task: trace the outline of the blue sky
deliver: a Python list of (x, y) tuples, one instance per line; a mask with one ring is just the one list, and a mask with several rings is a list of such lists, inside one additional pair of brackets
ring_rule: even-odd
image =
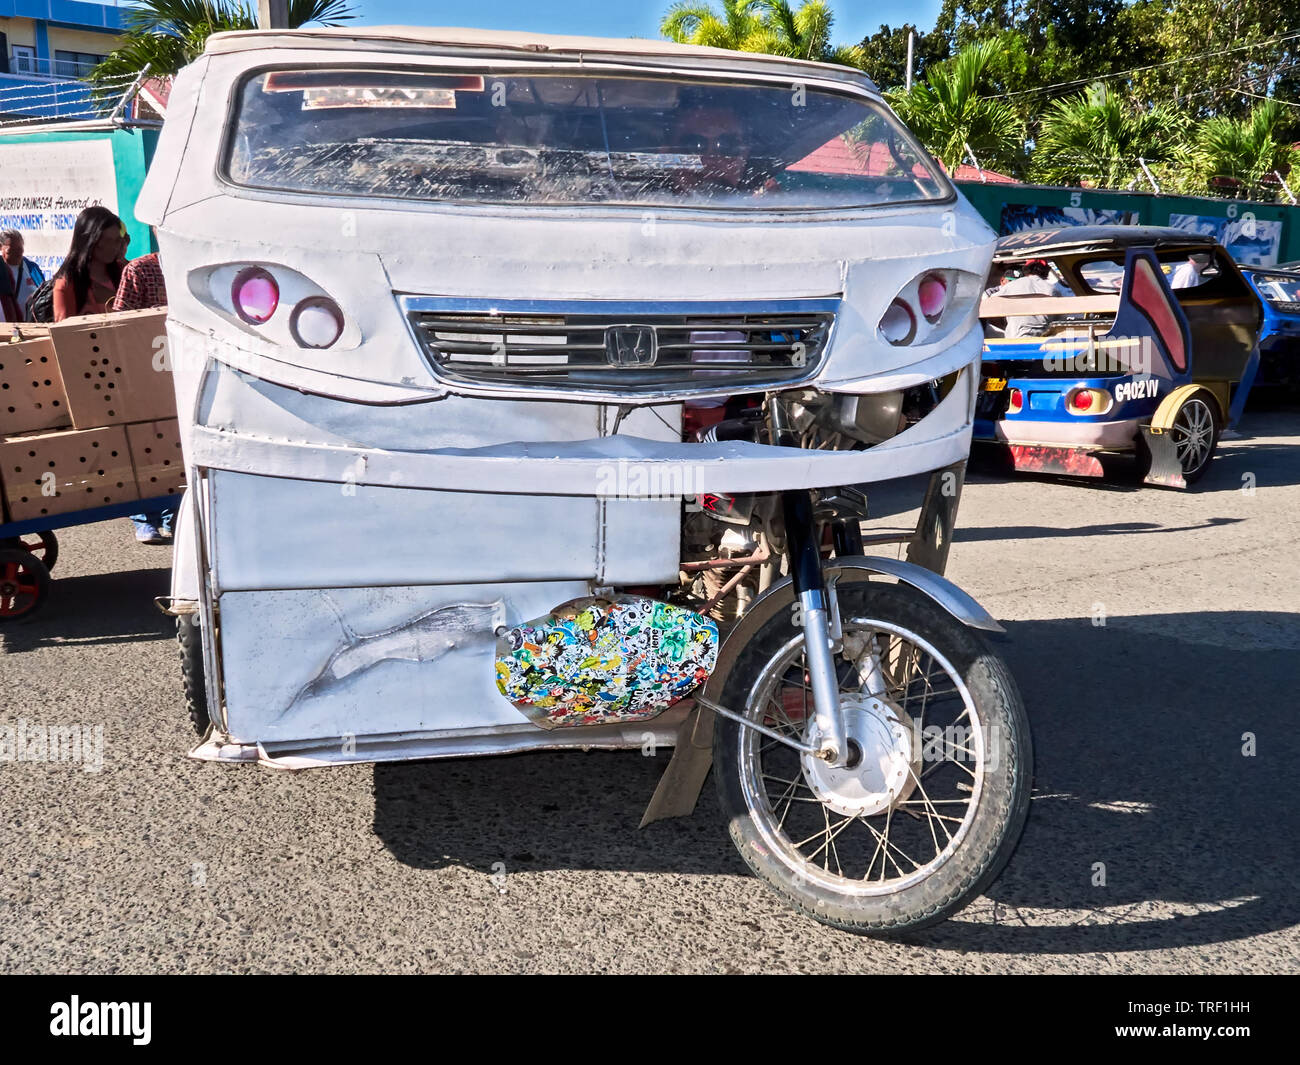
[[(603, 36), (658, 37), (658, 24), (672, 0), (465, 0), (353, 0), (360, 14), (358, 22), (372, 25), (395, 24), (461, 26)], [(855, 43), (883, 24), (898, 25), (911, 20), (927, 30), (932, 27), (941, 5), (941, 0), (831, 0), (836, 19), (834, 35), (837, 43)]]

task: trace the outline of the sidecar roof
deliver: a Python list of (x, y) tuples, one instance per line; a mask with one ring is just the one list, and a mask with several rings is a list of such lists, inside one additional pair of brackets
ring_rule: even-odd
[(1217, 243), (1216, 237), (1169, 227), (1130, 225), (1109, 225), (1071, 226), (1067, 225), (1053, 228), (1024, 230), (1004, 236), (998, 241), (994, 258), (996, 262), (1018, 261), (1028, 258), (1051, 258), (1056, 256), (1125, 250), (1130, 247), (1143, 247), (1159, 249), (1170, 247), (1186, 247), (1193, 250), (1211, 250)]
[(389, 44), (394, 52), (411, 51), (427, 56), (431, 50), (453, 52), (476, 51), (512, 56), (577, 57), (594, 54), (627, 57), (681, 58), (693, 66), (736, 70), (756, 67), (841, 79), (850, 74), (855, 82), (877, 88), (861, 70), (845, 66), (771, 55), (684, 44), (659, 39), (609, 38), (456, 28), (409, 26), (370, 26), (217, 32), (207, 39), (206, 53), (221, 54), (258, 49), (328, 47), (370, 47)]

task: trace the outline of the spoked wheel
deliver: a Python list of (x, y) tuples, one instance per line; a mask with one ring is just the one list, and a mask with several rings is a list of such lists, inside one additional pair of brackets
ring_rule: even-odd
[(59, 547), (56, 535), (50, 530), (14, 538), (0, 540), (0, 548), (4, 548), (24, 551), (37, 557), (44, 565), (48, 573), (52, 571), (57, 561)]
[(1182, 469), (1184, 480), (1189, 484), (1201, 478), (1208, 468), (1218, 439), (1218, 429), (1215, 415), (1209, 404), (1202, 396), (1194, 395), (1185, 400), (1179, 408), (1169, 431)]
[[(1023, 706), (1008, 669), (979, 636), (909, 585), (859, 580), (837, 588), (845, 640), (836, 661), (849, 741), (849, 765), (842, 769), (721, 716), (715, 729), (715, 770), (732, 837), (749, 867), (796, 907), (819, 921), (857, 932), (891, 935), (942, 921), (984, 891), (1002, 870), (1018, 842), (1028, 809), (1032, 771), (1031, 741)], [(769, 621), (740, 655), (724, 691), (723, 704), (782, 736), (817, 745), (802, 633), (783, 612)]]
[(48, 595), (50, 580), (48, 571), (40, 559), (28, 552), (11, 548), (0, 548), (0, 624), (12, 622), (31, 615), (40, 608)]

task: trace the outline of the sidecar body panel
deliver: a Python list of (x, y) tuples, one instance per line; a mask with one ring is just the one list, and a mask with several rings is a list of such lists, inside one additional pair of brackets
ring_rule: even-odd
[[(155, 226), (170, 299), (168, 333), (188, 473), (187, 544), (174, 585), (199, 613), (218, 736), (204, 756), (304, 759), (292, 765), (563, 745), (635, 745), (646, 732), (670, 742), (670, 711), (637, 729), (539, 729), (494, 688), (494, 634), (599, 589), (674, 586), (678, 577), (683, 507), (702, 494), (839, 486), (959, 467), (969, 449), (981, 343), (977, 304), (995, 236), (894, 118), (870, 80), (843, 67), (667, 44), (399, 28), (219, 34), (176, 80), (166, 127), (136, 213)], [(819, 450), (686, 438), (686, 410), (787, 388), (865, 396), (945, 382), (932, 413), (866, 450)], [(911, 317), (908, 330), (885, 328), (888, 315)]]

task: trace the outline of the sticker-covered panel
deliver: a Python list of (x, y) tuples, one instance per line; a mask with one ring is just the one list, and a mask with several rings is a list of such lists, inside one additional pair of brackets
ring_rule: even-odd
[(616, 596), (611, 599), (587, 598), (567, 603), (545, 616), (510, 629), (498, 642), (497, 688), (539, 726), (550, 728), (642, 720), (655, 716), (706, 681), (716, 662), (719, 635), (714, 621), (687, 609), (637, 596)]

